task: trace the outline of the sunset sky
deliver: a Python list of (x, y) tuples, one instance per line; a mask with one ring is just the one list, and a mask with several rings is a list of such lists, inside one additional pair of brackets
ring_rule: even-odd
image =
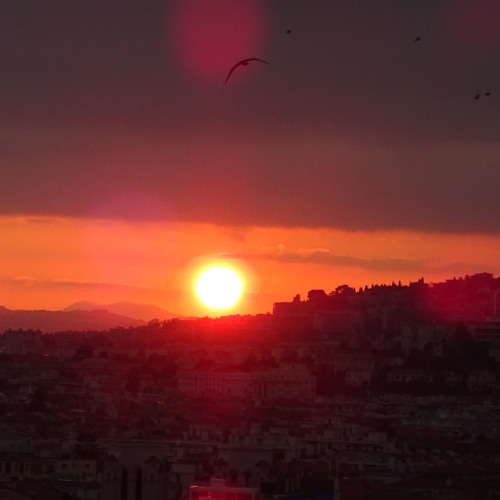
[[(180, 315), (211, 315), (195, 298), (192, 284), (201, 267), (225, 262), (239, 269), (246, 282), (244, 297), (229, 313), (271, 312), (272, 304), (319, 287), (328, 292), (343, 284), (360, 286), (401, 280), (404, 284), (424, 277), (428, 283), (482, 271), (500, 275), (500, 4), (498, 0), (161, 0), (18, 0), (0, 2), (0, 305), (13, 309), (59, 309), (84, 299), (107, 304), (124, 300), (154, 304)], [(267, 61), (237, 68), (225, 85), (228, 70), (238, 61), (251, 56)]]

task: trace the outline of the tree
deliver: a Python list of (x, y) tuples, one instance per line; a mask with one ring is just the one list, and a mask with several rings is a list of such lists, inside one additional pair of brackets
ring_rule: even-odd
[(81, 344), (77, 349), (73, 357), (74, 361), (83, 361), (84, 359), (91, 358), (95, 349), (95, 348), (87, 344)]
[(338, 295), (342, 295), (342, 296), (355, 294), (355, 289), (350, 287), (346, 284), (344, 284), (335, 288), (335, 294)]
[(327, 295), (324, 290), (320, 289), (316, 289), (314, 290), (310, 290), (307, 295), (307, 297), (308, 301), (312, 302), (316, 302), (321, 301), (327, 298)]

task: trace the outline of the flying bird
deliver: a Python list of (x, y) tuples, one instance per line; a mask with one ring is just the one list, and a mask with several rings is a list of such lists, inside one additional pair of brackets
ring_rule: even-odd
[(416, 37), (414, 41), (417, 42), (421, 41), (421, 37), (419, 36), (417, 37)]
[(488, 96), (492, 95), (491, 94), (490, 92), (487, 92), (483, 95)]
[(474, 98), (477, 100), (480, 98), (480, 94), (476, 94)]
[(256, 58), (248, 58), (240, 61), (233, 66), (230, 70), (226, 78), (225, 82), (226, 84), (231, 75), (234, 71), (234, 70), (240, 66), (246, 66), (252, 61), (256, 61), (261, 62), (266, 64), (270, 64), (272, 63)]
[(291, 31), (289, 28), (287, 31), (286, 29), (286, 34), (290, 34), (291, 32)]

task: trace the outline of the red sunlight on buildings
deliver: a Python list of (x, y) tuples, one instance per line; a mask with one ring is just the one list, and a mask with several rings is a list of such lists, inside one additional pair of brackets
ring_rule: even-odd
[(257, 488), (231, 486), (227, 485), (225, 480), (221, 479), (212, 478), (209, 484), (205, 485), (192, 485), (189, 489), (188, 500), (260, 500), (261, 497)]

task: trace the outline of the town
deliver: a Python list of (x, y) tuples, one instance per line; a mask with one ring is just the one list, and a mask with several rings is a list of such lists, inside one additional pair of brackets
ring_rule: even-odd
[(145, 326), (114, 328), (106, 331), (48, 332), (33, 330), (7, 330), (1, 335), (0, 374), (0, 498), (15, 500), (173, 500), (195, 498), (340, 500), (410, 499), (500, 500), (500, 296), (500, 278), (483, 273), (429, 284), (422, 279), (409, 284), (372, 285), (356, 290), (344, 284), (331, 291), (310, 290), (305, 298), (297, 295), (288, 302), (275, 303), (271, 314), (151, 321)]

